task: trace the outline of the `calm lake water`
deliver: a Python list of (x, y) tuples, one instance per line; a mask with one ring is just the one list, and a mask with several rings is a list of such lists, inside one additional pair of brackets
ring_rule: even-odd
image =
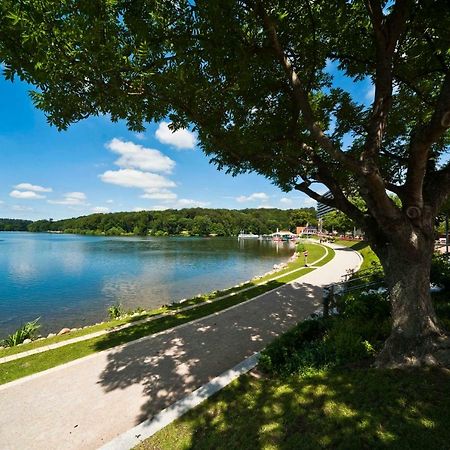
[(4, 337), (26, 321), (41, 317), (42, 333), (56, 331), (65, 326), (72, 327), (95, 323), (105, 318), (107, 306), (121, 302), (127, 310), (138, 307), (149, 308), (214, 290), (226, 288), (270, 270), (274, 264), (287, 259), (295, 249), (288, 244), (253, 241), (238, 242), (236, 238), (168, 238), (104, 237), (6, 232), (0, 232), (0, 337)]

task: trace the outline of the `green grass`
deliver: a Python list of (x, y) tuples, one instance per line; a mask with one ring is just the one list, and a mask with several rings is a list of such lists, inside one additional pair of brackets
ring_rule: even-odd
[(375, 265), (380, 265), (379, 259), (370, 246), (367, 241), (359, 241), (339, 240), (335, 242), (338, 245), (346, 246), (351, 248), (354, 250), (359, 252), (363, 258), (363, 262), (359, 270), (362, 271), (371, 268)]
[[(239, 292), (235, 295), (213, 303), (207, 303), (194, 309), (165, 316), (149, 322), (138, 324), (123, 330), (114, 331), (108, 334), (84, 341), (71, 344), (55, 349), (32, 355), (16, 360), (0, 364), (0, 385), (22, 377), (48, 369), (91, 354), (100, 351), (117, 346), (182, 324), (217, 312), (243, 302), (290, 282), (315, 269), (303, 267), (296, 272), (268, 282), (265, 284), (243, 292)], [(329, 248), (329, 254), (317, 265), (324, 265), (334, 257), (334, 251)], [(1, 352), (0, 356), (5, 356), (6, 349)], [(309, 245), (308, 249), (309, 253), (314, 245)], [(77, 333), (71, 333), (69, 337), (75, 337)], [(110, 322), (101, 325), (106, 328)], [(47, 345), (51, 339), (43, 341)], [(98, 329), (104, 329), (99, 324)], [(124, 319), (125, 322), (131, 319)]]
[(431, 448), (435, 450), (448, 450), (450, 438), (450, 376), (447, 371), (425, 370), (405, 372), (364, 369), (342, 370), (319, 373), (303, 379), (297, 376), (292, 376), (286, 379), (257, 379), (249, 375), (242, 376), (216, 395), (171, 424), (136, 448), (140, 450), (211, 449), (300, 449), (304, 450), (329, 449), (400, 449), (409, 450)]

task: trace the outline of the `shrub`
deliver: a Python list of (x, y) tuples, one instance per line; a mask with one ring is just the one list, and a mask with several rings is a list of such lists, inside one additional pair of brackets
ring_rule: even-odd
[(450, 262), (448, 258), (444, 255), (435, 255), (432, 261), (430, 275), (430, 279), (431, 283), (441, 286), (446, 290), (450, 290)]
[(111, 320), (118, 319), (125, 314), (125, 310), (124, 310), (122, 305), (120, 304), (115, 304), (117, 305), (112, 305), (107, 309), (109, 317)]
[(298, 324), (292, 329), (286, 333), (280, 336), (265, 348), (260, 357), (259, 364), (260, 369), (268, 373), (273, 373), (286, 374), (294, 372), (300, 367), (313, 367), (317, 359), (323, 362), (324, 357), (320, 343), (326, 332), (329, 319), (320, 319), (316, 320), (307, 320)]
[(40, 319), (39, 317), (33, 321), (28, 322), (23, 325), (16, 331), (1, 342), (3, 346), (8, 347), (12, 347), (22, 343), (27, 339), (33, 339), (35, 336), (37, 331), (41, 325), (37, 323)]
[(358, 318), (362, 320), (369, 319), (374, 319), (383, 320), (388, 318), (390, 314), (390, 304), (387, 292), (383, 287), (377, 290), (361, 291), (348, 293), (338, 298), (337, 302), (340, 313), (345, 317), (351, 317)]

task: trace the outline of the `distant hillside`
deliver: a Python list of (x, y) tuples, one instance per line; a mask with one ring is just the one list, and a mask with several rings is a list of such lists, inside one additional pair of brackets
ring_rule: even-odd
[(0, 231), (28, 231), (28, 226), (30, 226), (33, 222), (29, 220), (14, 219), (0, 218)]
[(152, 235), (156, 236), (175, 235), (195, 235), (206, 236), (211, 234), (221, 236), (235, 236), (242, 230), (257, 234), (268, 234), (280, 229), (294, 229), (298, 226), (316, 222), (316, 212), (314, 208), (308, 208), (287, 210), (273, 209), (249, 209), (241, 210), (190, 208), (188, 209), (156, 211), (123, 212), (104, 214), (95, 214), (74, 218), (55, 221), (47, 220), (41, 220), (33, 222), (10, 219), (0, 219), (0, 231), (3, 223), (17, 222), (17, 228), (9, 228), (8, 231), (22, 231), (27, 230), (33, 232), (58, 231), (68, 233), (110, 235)]

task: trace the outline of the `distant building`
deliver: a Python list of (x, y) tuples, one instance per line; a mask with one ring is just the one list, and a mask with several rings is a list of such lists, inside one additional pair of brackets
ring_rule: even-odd
[[(322, 219), (326, 214), (335, 210), (335, 208), (329, 206), (319, 202), (317, 204), (317, 217), (318, 219)], [(333, 197), (332, 193), (328, 190), (323, 196), (323, 197), (332, 199)]]

